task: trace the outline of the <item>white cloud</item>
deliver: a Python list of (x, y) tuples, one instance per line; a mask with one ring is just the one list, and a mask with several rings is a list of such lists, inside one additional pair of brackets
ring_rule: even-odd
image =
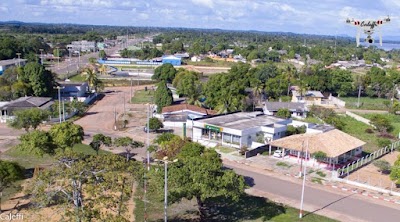
[(0, 12), (9, 12), (8, 7), (1, 5), (0, 6)]
[(214, 4), (213, 0), (192, 0), (192, 1), (195, 5), (199, 5), (207, 7), (212, 9), (213, 7), (214, 9)]

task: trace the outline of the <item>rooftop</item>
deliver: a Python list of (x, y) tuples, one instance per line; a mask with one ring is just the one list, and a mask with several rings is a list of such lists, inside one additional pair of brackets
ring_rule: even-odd
[(207, 109), (193, 105), (187, 104), (178, 104), (180, 105), (175, 105), (167, 106), (162, 108), (162, 114), (165, 114), (173, 112), (188, 110), (195, 112), (201, 113), (205, 115), (214, 115), (217, 113), (213, 110)]
[(265, 106), (267, 110), (272, 111), (276, 111), (282, 108), (285, 108), (293, 111), (294, 110), (299, 110), (304, 111), (305, 109), (305, 105), (304, 103), (294, 102), (265, 102)]
[(260, 112), (239, 112), (235, 113), (217, 116), (209, 118), (197, 120), (200, 122), (217, 126), (240, 130), (257, 127), (270, 125), (279, 123), (286, 120), (275, 117), (264, 115)]
[(326, 152), (327, 156), (332, 158), (339, 156), (342, 154), (361, 146), (365, 145), (366, 143), (337, 129), (336, 129), (325, 132), (315, 133), (311, 133), (299, 134), (290, 136), (275, 140), (270, 142), (270, 145), (287, 149), (299, 151), (305, 151), (307, 145), (308, 152), (312, 154), (318, 151)]
[[(319, 91), (308, 91), (302, 96), (309, 97), (317, 97), (322, 98), (324, 97), (322, 93)], [(294, 96), (300, 96), (300, 92), (299, 92), (295, 90), (293, 90), (292, 93)]]

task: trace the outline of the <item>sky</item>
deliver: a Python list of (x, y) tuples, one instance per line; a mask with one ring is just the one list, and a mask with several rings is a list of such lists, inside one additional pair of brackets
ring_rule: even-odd
[(400, 16), (396, 16), (400, 10), (400, 0), (278, 0), (274, 1), (266, 0), (0, 0), (0, 21), (14, 21), (52, 23), (65, 23), (99, 25), (140, 26), (169, 27), (202, 28), (208, 29), (213, 28), (232, 30), (252, 30), (274, 32), (287, 32), (329, 35), (355, 35), (357, 29), (345, 23), (345, 18), (366, 19), (379, 19), (390, 15), (392, 22), (382, 27), (382, 35), (400, 36)]

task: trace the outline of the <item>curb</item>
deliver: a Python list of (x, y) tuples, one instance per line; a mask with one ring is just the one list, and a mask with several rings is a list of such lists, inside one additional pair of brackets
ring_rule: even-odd
[[(351, 192), (355, 194), (358, 194), (375, 199), (377, 199), (391, 203), (398, 204), (400, 205), (400, 200), (396, 200), (390, 199), (384, 197), (378, 196), (368, 193), (365, 190), (361, 191), (361, 192), (356, 189), (353, 189), (345, 187), (340, 187), (335, 185), (323, 184), (322, 185), (330, 187), (334, 189), (340, 190), (348, 192)], [(247, 166), (252, 166), (252, 164), (250, 163), (244, 162), (237, 160), (232, 160), (225, 158), (223, 158), (223, 160), (236, 163)], [(299, 176), (288, 173), (284, 174), (283, 175), (295, 178), (299, 178)], [(260, 170), (273, 171), (273, 170), (265, 168), (259, 168)], [(310, 180), (306, 178), (307, 181), (311, 181)]]

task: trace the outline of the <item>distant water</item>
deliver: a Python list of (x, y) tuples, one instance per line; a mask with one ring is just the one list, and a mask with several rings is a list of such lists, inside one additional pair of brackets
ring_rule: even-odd
[(381, 47), (379, 44), (379, 43), (368, 44), (363, 42), (361, 42), (360, 45), (365, 46), (367, 46), (372, 45), (377, 47), (386, 51), (389, 51), (393, 49), (400, 49), (400, 44), (392, 43), (385, 43), (383, 42)]

